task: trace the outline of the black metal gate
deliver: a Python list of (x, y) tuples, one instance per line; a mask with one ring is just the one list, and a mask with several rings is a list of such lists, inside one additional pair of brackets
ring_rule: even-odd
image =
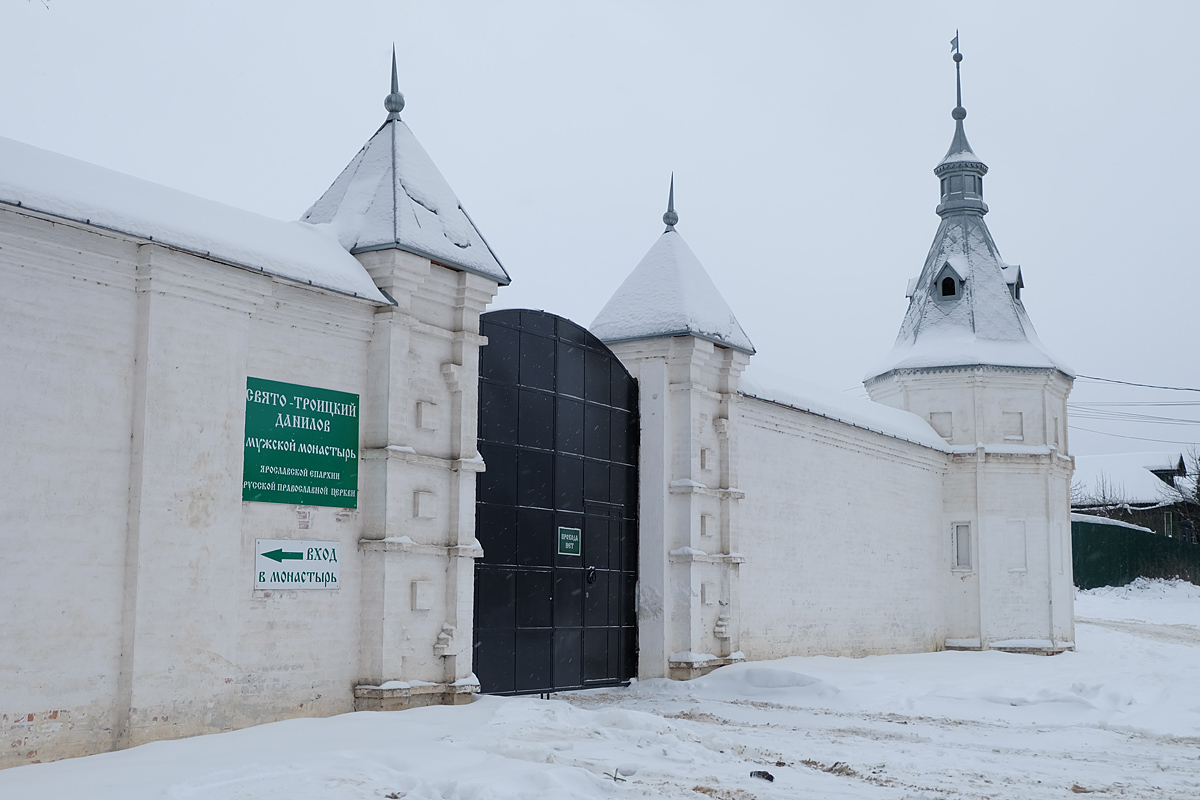
[(637, 453), (638, 432), (636, 383), (607, 347), (583, 328), (561, 317), (539, 311), (505, 310), (482, 315), (481, 332), (490, 340), (480, 353), (479, 451), (487, 464), (477, 483), (477, 536), (485, 551), (475, 570), (474, 670), (486, 694), (534, 693), (620, 684), (636, 674)]

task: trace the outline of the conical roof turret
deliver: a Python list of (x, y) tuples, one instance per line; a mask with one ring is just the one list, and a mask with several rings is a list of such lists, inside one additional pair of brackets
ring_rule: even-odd
[(674, 207), (673, 175), (668, 206), (663, 218), (666, 229), (596, 317), (589, 330), (606, 343), (689, 335), (750, 354), (755, 352), (753, 345), (703, 266), (675, 228), (680, 219)]
[(936, 209), (941, 221), (921, 273), (909, 283), (909, 307), (891, 353), (867, 377), (868, 382), (897, 370), (983, 365), (1058, 369), (1070, 375), (1072, 371), (1045, 351), (1038, 338), (1019, 295), (1024, 285), (1020, 266), (1005, 264), (983, 218), (989, 209), (983, 201), (983, 176), (989, 171), (967, 142), (963, 121), (967, 115), (961, 100), (961, 53), (955, 51), (957, 104), (952, 113), (956, 128), (949, 151), (933, 171), (940, 181), (940, 202)]
[(343, 246), (353, 254), (393, 248), (408, 251), (449, 267), (485, 276), (505, 286), (510, 282), (509, 276), (431, 159), (399, 115), (406, 103), (399, 89), (394, 48), (390, 92), (383, 102), (388, 115), (382, 125), (317, 202), (301, 218), (313, 225), (329, 225)]

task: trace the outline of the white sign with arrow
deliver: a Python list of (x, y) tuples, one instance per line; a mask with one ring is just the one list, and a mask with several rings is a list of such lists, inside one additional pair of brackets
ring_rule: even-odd
[(255, 539), (254, 589), (340, 589), (340, 558), (338, 542), (326, 541)]

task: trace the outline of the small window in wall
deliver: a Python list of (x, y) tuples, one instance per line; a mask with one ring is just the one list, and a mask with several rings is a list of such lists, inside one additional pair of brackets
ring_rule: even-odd
[(706, 514), (702, 514), (700, 518), (700, 532), (702, 537), (707, 537), (715, 535), (716, 531), (715, 520), (711, 515)]
[(947, 195), (949, 190), (949, 183), (948, 178), (941, 178), (941, 193), (943, 197)]
[(946, 276), (941, 283), (941, 297), (954, 297), (956, 294), (956, 287), (954, 279), (950, 276)]
[(968, 570), (972, 569), (970, 523), (955, 523), (953, 527), (952, 545), (953, 549), (953, 570)]
[(1026, 541), (1026, 525), (1024, 520), (1008, 520), (1006, 524), (1006, 536), (1007, 566), (1010, 571), (1025, 571), (1027, 566), (1026, 559), (1027, 546)]
[(712, 461), (711, 450), (707, 448), (701, 448), (700, 453), (700, 470), (707, 470), (712, 469)]
[(952, 437), (953, 426), (952, 425), (952, 412), (930, 412), (930, 423), (939, 436), (948, 440)]
[(1059, 426), (1058, 417), (1056, 416), (1052, 418), (1051, 434), (1052, 438), (1052, 444), (1056, 447), (1060, 445)]
[(1007, 441), (1023, 441), (1023, 414), (1020, 412), (1002, 412), (1004, 429), (1004, 439)]

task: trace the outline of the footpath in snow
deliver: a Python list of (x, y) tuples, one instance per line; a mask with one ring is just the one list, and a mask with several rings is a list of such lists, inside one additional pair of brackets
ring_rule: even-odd
[(646, 681), (621, 689), (562, 694), (553, 699), (482, 697), (467, 706), (292, 720), (224, 734), (147, 745), (126, 751), (0, 771), (0, 798), (228, 800), (256, 798), (309, 799), (477, 800), (652, 797), (733, 800), (780, 798), (989, 798), (1021, 800), (1073, 797), (1200, 798), (1200, 587), (1181, 582), (1139, 581), (1120, 589), (1098, 589), (1076, 595), (1078, 651), (1049, 658), (993, 652), (950, 652), (860, 658), (798, 658), (734, 665), (692, 682)]

